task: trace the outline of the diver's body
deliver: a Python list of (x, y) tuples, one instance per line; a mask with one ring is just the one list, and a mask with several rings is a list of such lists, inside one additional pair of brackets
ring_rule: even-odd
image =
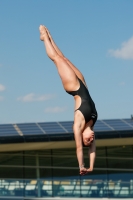
[[(75, 102), (74, 123), (73, 128), (76, 145), (77, 158), (78, 160), (80, 170), (80, 174), (83, 175), (93, 170), (94, 163), (95, 159), (95, 154), (96, 150), (95, 145), (95, 137), (93, 129), (93, 127), (97, 119), (97, 113), (94, 102), (93, 101), (90, 95), (84, 78), (81, 72), (66, 58), (57, 46), (53, 40), (48, 30), (45, 26), (40, 25), (39, 29), (40, 31), (40, 39), (45, 42), (44, 43), (48, 57), (55, 63), (64, 88), (66, 92), (74, 96)], [(89, 146), (90, 164), (90, 168), (88, 169), (84, 167), (83, 150), (83, 142), (85, 146)]]

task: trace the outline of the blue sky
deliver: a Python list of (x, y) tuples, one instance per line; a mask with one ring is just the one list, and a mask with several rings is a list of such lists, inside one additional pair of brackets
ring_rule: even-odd
[(46, 25), (50, 31), (55, 41), (62, 51), (81, 71), (84, 75), (91, 95), (95, 103), (99, 115), (99, 119), (106, 119), (129, 118), (133, 111), (133, 44), (133, 0), (99, 0), (62, 0), (34, 0), (30, 1), (24, 0), (1, 0), (0, 3), (0, 124), (9, 123), (38, 122), (53, 121), (66, 121), (73, 120), (74, 110), (74, 99), (64, 91), (55, 66), (48, 58), (45, 51), (43, 43), (39, 39), (39, 33), (38, 28), (40, 24)]

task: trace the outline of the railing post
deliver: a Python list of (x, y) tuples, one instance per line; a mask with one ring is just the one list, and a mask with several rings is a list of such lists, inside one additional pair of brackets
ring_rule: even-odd
[(38, 188), (37, 186), (38, 197), (41, 197), (41, 190), (40, 179), (40, 175), (39, 162), (39, 157), (37, 153), (36, 155), (36, 172), (37, 180), (37, 184)]

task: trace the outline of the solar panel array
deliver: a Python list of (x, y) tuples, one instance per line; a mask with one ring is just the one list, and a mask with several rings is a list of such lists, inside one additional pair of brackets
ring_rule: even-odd
[[(33, 123), (27, 123), (9, 124), (1, 124), (0, 127), (0, 137), (14, 136), (18, 136), (43, 135), (62, 134), (67, 133), (73, 133), (73, 128), (72, 130), (73, 125), (73, 121), (67, 121), (63, 122), (51, 122)], [(97, 120), (96, 124), (94, 129), (96, 133), (99, 132), (103, 133), (101, 132), (118, 131), (128, 131), (133, 130), (133, 120), (129, 119), (116, 119), (112, 120)]]

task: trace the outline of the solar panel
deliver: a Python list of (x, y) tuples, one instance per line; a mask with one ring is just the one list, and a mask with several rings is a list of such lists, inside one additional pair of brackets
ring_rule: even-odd
[(3, 124), (5, 125), (0, 125), (0, 137), (5, 136), (5, 137), (8, 136), (19, 136), (18, 132), (16, 131), (12, 124)]
[(36, 135), (41, 135), (44, 134), (42, 135), (46, 134), (38, 127), (36, 123), (24, 123), (26, 124), (22, 123), (24, 124), (17, 124), (18, 127), (23, 134), (24, 135), (35, 135), (38, 134)]
[(73, 121), (67, 121), (65, 122), (60, 122), (60, 123), (68, 132), (72, 133), (73, 131)]
[(65, 132), (61, 126), (60, 127), (59, 123), (55, 122), (47, 122), (43, 123), (38, 123), (41, 128), (47, 133), (51, 134), (56, 133), (64, 133)]
[(129, 125), (127, 126), (131, 126), (129, 127), (133, 128), (133, 120), (131, 119), (120, 119), (125, 123)]
[(113, 120), (105, 120), (107, 124), (113, 128), (115, 129), (113, 130), (129, 130), (133, 129), (133, 127), (131, 127), (126, 123), (122, 120), (120, 119), (115, 119)]
[(96, 127), (95, 125), (94, 130), (95, 131), (99, 131), (97, 132), (101, 131), (99, 132), (104, 131), (108, 131), (112, 130), (108, 127)]
[(94, 131), (108, 131), (112, 130), (104, 121), (100, 120), (98, 120), (95, 125), (94, 127)]

